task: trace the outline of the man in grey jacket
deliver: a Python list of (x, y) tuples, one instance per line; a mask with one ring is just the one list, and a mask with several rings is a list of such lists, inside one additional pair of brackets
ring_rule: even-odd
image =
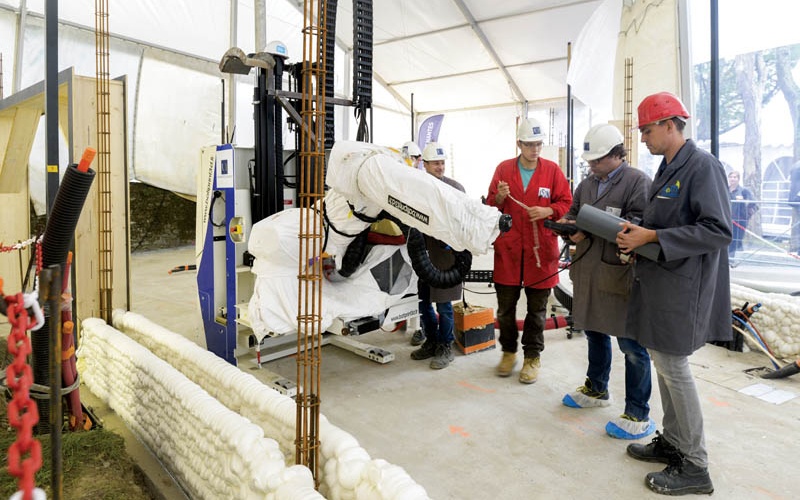
[[(584, 330), (588, 345), (588, 366), (584, 384), (562, 398), (562, 404), (574, 408), (606, 407), (610, 404), (608, 385), (612, 361), (612, 344), (610, 336), (615, 336), (620, 349), (625, 355), (625, 410), (620, 416), (606, 423), (606, 433), (612, 437), (623, 439), (640, 439), (655, 432), (655, 424), (649, 416), (649, 401), (651, 394), (651, 360), (646, 350), (626, 333), (625, 328), (629, 292), (632, 280), (632, 268), (620, 253), (616, 244), (601, 238), (593, 238), (579, 231), (569, 238), (577, 246), (575, 258), (570, 267), (573, 295), (572, 315), (575, 327)], [(575, 221), (581, 207), (587, 204), (628, 220), (641, 219), (651, 181), (644, 172), (630, 167), (625, 160), (626, 154), (623, 136), (617, 128), (610, 124), (601, 124), (590, 128), (585, 137), (583, 159), (587, 161), (592, 174), (580, 183), (576, 189), (571, 207), (562, 222)]]
[[(435, 288), (420, 280), (418, 284), (419, 308), (425, 339), (421, 346), (410, 354), (411, 358), (417, 360), (432, 359), (429, 366), (433, 369), (444, 369), (455, 359), (452, 353), (452, 344), (454, 340), (454, 313), (452, 301), (462, 299), (462, 287), (460, 283), (449, 288)], [(422, 154), (423, 165), (428, 174), (463, 192), (464, 188), (460, 183), (444, 175), (446, 154), (442, 146), (435, 142), (427, 144)], [(455, 261), (454, 253), (445, 243), (430, 237), (425, 236), (426, 246), (432, 264), (441, 269), (446, 269), (452, 266)], [(434, 302), (437, 306), (434, 313)]]
[(645, 98), (638, 108), (639, 124), (642, 140), (653, 155), (663, 155), (663, 159), (651, 186), (641, 225), (622, 223), (616, 241), (622, 252), (629, 252), (647, 243), (659, 243), (661, 250), (657, 262), (637, 257), (627, 319), (627, 332), (648, 349), (655, 365), (664, 414), (662, 423), (663, 431), (647, 445), (631, 444), (627, 449), (629, 455), (639, 460), (669, 464), (664, 470), (647, 474), (645, 483), (657, 493), (672, 495), (712, 493), (714, 488), (709, 475), (701, 405), (688, 360), (690, 355), (710, 340), (726, 341), (731, 339), (730, 287), (727, 248), (731, 241), (731, 214), (724, 168), (717, 159), (683, 137), (683, 130), (689, 115), (681, 101), (671, 93), (661, 92)]

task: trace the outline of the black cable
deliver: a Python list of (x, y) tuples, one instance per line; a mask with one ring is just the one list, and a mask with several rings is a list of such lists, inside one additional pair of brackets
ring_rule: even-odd
[(21, 290), (24, 292), (27, 288), (30, 277), (31, 271), (33, 269), (37, 253), (36, 249), (36, 245), (42, 243), (38, 241), (42, 238), (41, 233), (36, 239), (37, 243), (33, 245), (28, 265), (22, 285)]
[[(342, 236), (350, 238), (355, 238), (361, 233), (352, 234), (344, 232), (336, 228), (332, 221), (328, 218), (327, 214), (327, 210), (323, 210), (322, 215), (323, 215), (323, 219), (325, 223), (329, 228), (329, 229)], [(356, 217), (365, 222), (369, 221), (365, 221), (359, 217)], [(354, 214), (355, 216), (355, 211)]]
[(366, 118), (366, 107), (356, 107), (354, 111), (355, 117), (358, 124), (356, 136), (356, 141), (370, 142), (370, 133)]
[(256, 191), (256, 187), (255, 183), (256, 181), (255, 168), (255, 159), (253, 158), (248, 161), (247, 167), (248, 171), (248, 181), (251, 198), (255, 195)]
[[(585, 251), (579, 256), (572, 260), (564, 267), (542, 279), (530, 285), (526, 285), (526, 287), (533, 287), (533, 286), (548, 280), (553, 277), (564, 271), (570, 269), (571, 265), (580, 260), (588, 253), (591, 248), (593, 244), (593, 238), (589, 237), (589, 245)], [(564, 248), (569, 248), (570, 245), (568, 245)]]
[(489, 292), (478, 292), (470, 289), (466, 287), (463, 287), (463, 290), (468, 291), (471, 293), (482, 295), (493, 295), (497, 293), (493, 291)]
[(214, 190), (213, 197), (209, 209), (209, 220), (214, 227), (224, 227), (224, 217), (222, 222), (216, 224), (213, 219), (214, 207), (215, 202), (218, 198), (222, 198), (224, 204), (225, 200), (224, 192), (219, 190)]
[[(283, 162), (284, 172), (284, 181), (283, 179), (284, 186), (293, 189), (297, 189), (297, 174), (295, 173), (294, 178), (295, 178), (295, 182), (289, 182), (285, 173), (285, 167), (293, 160), (297, 157), (297, 151), (292, 151)], [(297, 168), (295, 166), (295, 172), (296, 172)]]
[[(531, 285), (526, 285), (526, 287), (535, 285), (547, 280), (570, 268), (572, 264), (580, 260), (588, 253), (591, 248), (593, 244), (593, 239), (589, 236), (589, 245), (585, 251), (576, 258), (571, 260), (569, 264), (563, 268), (536, 282)], [(479, 292), (469, 289), (465, 287), (465, 290), (469, 291), (476, 294), (493, 294), (496, 292)], [(562, 251), (562, 253), (569, 250), (570, 245), (566, 245)]]

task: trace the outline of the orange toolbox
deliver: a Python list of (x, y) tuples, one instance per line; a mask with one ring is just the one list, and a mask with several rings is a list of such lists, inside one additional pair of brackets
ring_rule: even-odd
[(494, 348), (495, 344), (494, 314), (493, 309), (480, 306), (466, 306), (462, 301), (454, 305), (455, 340), (458, 347), (464, 354), (468, 354)]

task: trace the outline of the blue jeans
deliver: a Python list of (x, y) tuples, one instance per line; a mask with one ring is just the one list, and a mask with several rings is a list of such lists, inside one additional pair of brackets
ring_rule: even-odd
[(434, 310), (433, 304), (430, 300), (430, 289), (425, 283), (418, 283), (418, 295), (420, 299), (419, 308), (423, 330), (428, 340), (436, 344), (448, 344), (454, 342), (454, 316), (453, 307), (451, 302), (436, 302), (436, 313)]
[[(646, 349), (632, 339), (617, 337), (617, 341), (620, 349), (625, 355), (625, 413), (640, 420), (645, 420), (649, 418), (649, 401), (652, 389), (650, 357)], [(611, 339), (609, 335), (598, 332), (586, 330), (585, 334), (588, 342), (588, 358), (589, 364), (586, 376), (590, 380), (593, 389), (599, 392), (605, 392), (608, 388), (608, 383), (611, 369), (612, 353)]]

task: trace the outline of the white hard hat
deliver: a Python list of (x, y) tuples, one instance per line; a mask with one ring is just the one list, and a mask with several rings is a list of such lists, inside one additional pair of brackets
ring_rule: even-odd
[(403, 144), (402, 149), (403, 153), (410, 157), (414, 157), (421, 156), (421, 152), (417, 144), (413, 141), (409, 141)]
[(446, 154), (444, 149), (439, 143), (435, 142), (431, 142), (426, 145), (424, 150), (422, 156), (423, 161), (431, 161), (446, 160)]
[(517, 140), (524, 142), (530, 142), (543, 141), (545, 137), (544, 131), (539, 122), (532, 118), (524, 118), (520, 120), (517, 135)]
[(624, 143), (624, 139), (620, 131), (616, 126), (609, 124), (599, 124), (590, 128), (586, 134), (584, 141), (582, 158), (587, 161), (595, 160), (605, 156), (616, 146)]

